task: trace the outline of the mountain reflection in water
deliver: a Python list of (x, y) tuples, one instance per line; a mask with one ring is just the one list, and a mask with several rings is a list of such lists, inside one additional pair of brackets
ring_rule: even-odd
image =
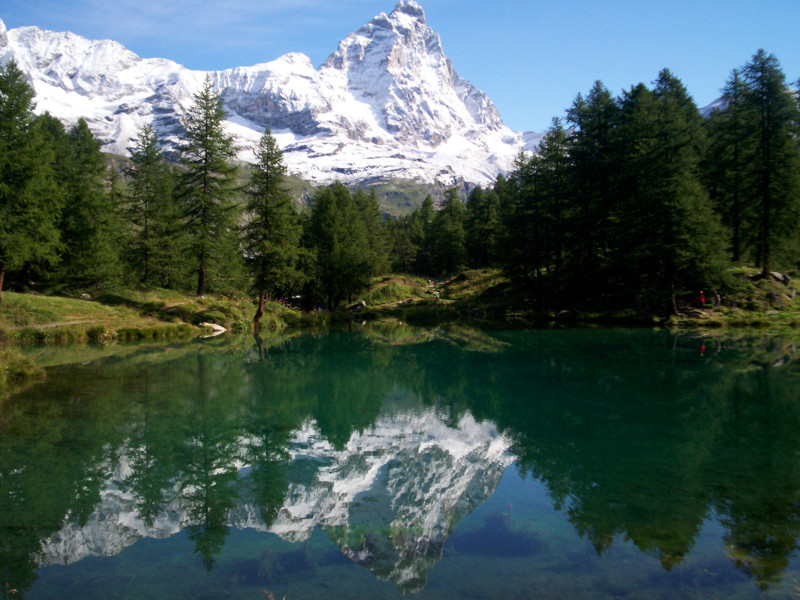
[[(481, 334), (458, 331), (434, 336), (380, 331), (381, 335), (337, 333), (239, 345), (210, 341), (48, 370), (48, 381), (5, 400), (0, 417), (0, 595), (47, 596), (47, 569), (78, 569), (93, 557), (123, 556), (141, 540), (187, 539), (202, 570), (212, 572), (235, 531), (271, 532), (290, 546), (262, 548), (258, 560), (225, 567), (230, 589), (243, 586), (259, 590), (290, 582), (305, 574), (344, 568), (320, 548), (319, 530), (349, 559), (403, 592), (424, 593), (432, 568), (443, 560), (504, 560), (519, 575), (519, 586), (532, 586), (531, 564), (547, 570), (542, 579), (600, 558), (622, 573), (610, 549), (629, 543), (660, 562), (665, 574), (686, 563), (710, 521), (721, 527), (721, 549), (728, 563), (762, 589), (783, 584), (800, 535), (800, 376), (791, 340), (746, 338), (701, 342), (697, 337), (638, 331), (554, 331)], [(545, 486), (551, 505), (596, 552), (594, 559), (574, 547), (563, 557), (559, 539), (516, 505), (525, 503), (529, 476)], [(507, 468), (515, 463), (524, 483), (507, 507), (489, 504)]]

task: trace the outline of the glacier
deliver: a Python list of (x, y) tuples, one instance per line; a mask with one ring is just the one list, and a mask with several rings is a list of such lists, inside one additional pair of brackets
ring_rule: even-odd
[(512, 131), (504, 123), (490, 98), (456, 73), (442, 46), (440, 36), (428, 26), (423, 8), (414, 0), (401, 0), (390, 14), (382, 13), (341, 41), (327, 60), (316, 69), (306, 55), (292, 52), (269, 62), (219, 71), (192, 71), (168, 59), (145, 59), (112, 40), (90, 40), (69, 32), (53, 32), (30, 26), (8, 30), (0, 20), (0, 64), (13, 59), (26, 74), (36, 93), (37, 112), (48, 112), (69, 126), (83, 116), (107, 153), (127, 155), (143, 125), (154, 125), (167, 155), (174, 157), (182, 136), (181, 122), (206, 78), (210, 78), (228, 113), (226, 129), (237, 138), (241, 161), (253, 162), (253, 149), (267, 126), (280, 143), (289, 172), (317, 185), (336, 181), (356, 185), (397, 178), (447, 186), (465, 184), (490, 185), (499, 173), (508, 172), (521, 149), (534, 149), (541, 136)]

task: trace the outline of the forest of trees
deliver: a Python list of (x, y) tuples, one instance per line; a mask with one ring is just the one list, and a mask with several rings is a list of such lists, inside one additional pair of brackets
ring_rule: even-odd
[(268, 128), (255, 150), (256, 163), (245, 169), (234, 161), (238, 148), (224, 129), (225, 111), (209, 80), (197, 94), (183, 122), (184, 137), (178, 164), (165, 161), (152, 126), (142, 128), (129, 161), (109, 161), (83, 119), (68, 129), (48, 113), (36, 116), (33, 90), (13, 60), (0, 70), (0, 302), (4, 287), (55, 292), (93, 290), (128, 284), (208, 293), (249, 291), (259, 300), (257, 322), (267, 299), (297, 297), (306, 308), (321, 306), (332, 309), (365, 289), (373, 276), (393, 271), (438, 276), (466, 268), (501, 267), (521, 301), (539, 309), (583, 307), (634, 308), (657, 312), (675, 311), (678, 300), (702, 289), (726, 289), (731, 265), (754, 265), (766, 276), (774, 269), (794, 269), (800, 259), (800, 106), (775, 57), (760, 50), (727, 80), (719, 107), (704, 118), (678, 78), (664, 69), (650, 87), (639, 83), (615, 97), (598, 81), (585, 96), (579, 93), (563, 120), (554, 118), (536, 153), (521, 153), (508, 176), (499, 176), (491, 189), (474, 188), (464, 203), (457, 189), (447, 191), (438, 210), (429, 196), (412, 214), (395, 220), (382, 216), (375, 194), (336, 183), (317, 190), (302, 209), (286, 190), (284, 158)]

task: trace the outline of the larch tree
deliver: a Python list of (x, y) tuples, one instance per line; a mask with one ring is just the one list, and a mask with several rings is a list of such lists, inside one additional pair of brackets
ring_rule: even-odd
[(352, 299), (353, 295), (368, 286), (372, 270), (366, 226), (350, 193), (343, 184), (337, 182), (318, 191), (313, 197), (311, 210), (304, 227), (304, 245), (314, 256), (314, 280), (318, 288), (317, 294), (325, 300), (328, 309), (333, 309), (343, 300)]
[(194, 103), (188, 111), (182, 123), (187, 140), (181, 150), (184, 170), (181, 189), (185, 209), (190, 259), (197, 276), (196, 294), (201, 297), (205, 292), (208, 278), (219, 273), (220, 267), (233, 268), (233, 264), (224, 262), (234, 260), (237, 253), (237, 224), (239, 211), (235, 200), (240, 190), (237, 182), (238, 168), (231, 162), (236, 156), (235, 138), (224, 130), (224, 120), (226, 115), (220, 95), (214, 91), (212, 81), (208, 77), (202, 88), (194, 97)]
[(466, 209), (464, 204), (459, 196), (457, 188), (452, 188), (446, 191), (442, 207), (433, 217), (425, 243), (431, 272), (435, 274), (450, 273), (466, 263), (466, 233), (465, 229)]
[(756, 212), (756, 263), (765, 277), (771, 270), (772, 258), (777, 246), (797, 233), (800, 214), (800, 149), (798, 142), (800, 112), (792, 92), (787, 88), (785, 77), (775, 56), (759, 50), (741, 71), (745, 86), (744, 96), (750, 112), (756, 148), (752, 158), (753, 180), (752, 197)]
[(119, 240), (121, 236), (121, 224), (118, 213), (119, 207), (114, 204), (112, 195), (108, 191), (108, 172), (105, 158), (101, 151), (101, 144), (92, 133), (84, 119), (80, 119), (67, 134), (68, 153), (61, 168), (62, 183), (66, 196), (66, 204), (61, 225), (64, 244), (63, 267), (59, 270), (61, 282), (71, 287), (82, 286), (99, 287), (117, 282), (121, 276)]
[(713, 212), (707, 195), (699, 180), (699, 164), (704, 144), (702, 119), (695, 104), (680, 81), (666, 69), (660, 73), (652, 91), (641, 84), (626, 92), (621, 102), (620, 140), (625, 151), (622, 161), (625, 170), (620, 173), (620, 202), (614, 214), (615, 228), (612, 270), (622, 286), (617, 293), (646, 308), (676, 310), (676, 291), (697, 289), (711, 280), (720, 269), (723, 236), (717, 215)]
[(131, 266), (136, 273), (136, 278), (146, 285), (159, 285), (167, 287), (172, 283), (167, 265), (180, 260), (181, 247), (176, 236), (178, 215), (175, 199), (175, 178), (158, 145), (158, 136), (151, 125), (145, 125), (140, 131), (135, 145), (131, 150), (131, 162), (126, 171), (130, 181), (127, 197), (127, 210), (132, 231)]
[(729, 231), (731, 260), (736, 263), (740, 261), (748, 244), (747, 222), (751, 220), (752, 200), (748, 190), (751, 186), (753, 161), (753, 154), (756, 148), (753, 129), (751, 110), (746, 101), (746, 91), (740, 70), (734, 70), (723, 89), (722, 104), (720, 108), (713, 111), (708, 122), (709, 140), (705, 163), (705, 181), (711, 200)]
[(25, 79), (24, 75), (13, 60), (0, 70), (0, 301), (7, 269), (21, 268), (28, 261), (56, 262), (60, 246), (60, 234), (57, 226), (62, 208), (62, 197), (54, 179), (52, 168), (53, 156), (34, 117), (34, 91)]
[(250, 274), (251, 288), (258, 298), (258, 308), (253, 320), (256, 331), (264, 310), (264, 304), (273, 293), (289, 293), (302, 283), (302, 273), (298, 268), (300, 225), (291, 197), (285, 185), (286, 168), (281, 150), (268, 127), (255, 150), (257, 160), (252, 173), (247, 194), (246, 221), (243, 230), (245, 258)]

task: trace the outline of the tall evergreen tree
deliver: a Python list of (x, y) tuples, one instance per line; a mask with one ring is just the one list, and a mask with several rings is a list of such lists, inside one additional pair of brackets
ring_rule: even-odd
[(105, 286), (118, 282), (121, 276), (119, 240), (121, 236), (120, 222), (117, 211), (120, 207), (113, 205), (113, 198), (108, 192), (106, 160), (101, 151), (100, 142), (94, 137), (84, 119), (80, 119), (69, 131), (67, 136), (69, 151), (61, 171), (64, 178), (63, 185), (66, 195), (66, 207), (61, 225), (64, 244), (63, 266), (59, 279), (68, 286)]
[(290, 292), (301, 284), (302, 275), (298, 268), (300, 226), (290, 195), (284, 184), (286, 169), (281, 151), (269, 128), (267, 128), (256, 150), (257, 161), (251, 176), (246, 205), (247, 219), (243, 229), (246, 261), (249, 268), (252, 288), (260, 301), (254, 319), (256, 330), (263, 313), (264, 303), (271, 294)]
[(572, 207), (567, 215), (570, 238), (567, 243), (571, 250), (572, 258), (571, 273), (578, 275), (592, 287), (605, 283), (603, 269), (607, 264), (611, 230), (610, 218), (616, 197), (614, 176), (620, 166), (615, 163), (619, 155), (616, 146), (616, 132), (619, 116), (619, 104), (600, 81), (596, 81), (586, 97), (579, 94), (567, 112), (567, 120), (573, 132), (569, 140), (570, 173), (568, 177), (571, 187)]
[(27, 83), (23, 74), (13, 60), (0, 70), (0, 298), (1, 302), (6, 270), (19, 268), (29, 261), (56, 262), (61, 240), (57, 226), (62, 206), (62, 197), (55, 183), (52, 167), (53, 154), (45, 142), (44, 134), (36, 124), (33, 114), (34, 91)]
[(476, 187), (470, 194), (466, 206), (465, 229), (465, 244), (469, 266), (480, 267), (485, 267), (495, 264), (497, 257), (499, 239), (501, 230), (500, 223), (500, 200), (498, 194), (492, 189), (485, 191), (480, 187)]
[(537, 189), (537, 169), (539, 158), (534, 154), (520, 153), (516, 159), (503, 193), (506, 208), (503, 217), (503, 226), (504, 234), (501, 241), (501, 263), (506, 274), (518, 288), (529, 288), (533, 286), (538, 299), (542, 301), (541, 288), (541, 279), (547, 265), (543, 245), (543, 209)]
[(753, 159), (754, 186), (752, 192), (756, 211), (757, 263), (765, 276), (770, 272), (773, 256), (777, 246), (784, 240), (789, 239), (797, 232), (800, 213), (800, 148), (797, 141), (800, 130), (800, 116), (795, 98), (786, 85), (785, 77), (775, 56), (759, 50), (742, 70), (742, 75), (745, 85), (745, 101), (750, 108), (755, 137), (756, 149)]
[(705, 163), (706, 185), (713, 203), (730, 232), (730, 247), (731, 257), (734, 262), (739, 262), (748, 242), (746, 234), (746, 223), (751, 220), (752, 202), (748, 189), (752, 180), (753, 153), (755, 149), (751, 110), (746, 101), (746, 88), (739, 70), (734, 70), (722, 91), (722, 109), (714, 110), (709, 119), (709, 146)]
[(612, 270), (622, 287), (616, 291), (622, 298), (647, 308), (676, 310), (675, 295), (678, 290), (695, 290), (711, 281), (720, 268), (722, 234), (718, 220), (699, 181), (699, 162), (703, 147), (702, 121), (696, 106), (680, 81), (665, 69), (660, 74), (652, 91), (641, 84), (626, 92), (621, 102), (620, 142), (626, 150), (620, 188), (621, 199), (614, 216), (616, 224)]
[(132, 245), (129, 262), (138, 280), (147, 285), (170, 287), (176, 285), (175, 266), (181, 262), (183, 249), (180, 232), (180, 217), (175, 192), (175, 177), (158, 146), (158, 136), (151, 125), (145, 125), (139, 133), (135, 147), (131, 149), (131, 162), (126, 172), (130, 180), (127, 207), (132, 228)]
[(466, 263), (466, 234), (464, 229), (466, 214), (466, 210), (456, 188), (450, 188), (446, 193), (442, 208), (436, 213), (430, 226), (425, 245), (431, 271), (436, 274), (452, 272)]
[(559, 118), (554, 118), (551, 126), (547, 131), (538, 148), (538, 159), (536, 163), (537, 191), (540, 198), (542, 223), (541, 230), (544, 257), (548, 267), (559, 269), (563, 267), (566, 242), (565, 237), (568, 231), (565, 214), (569, 197), (568, 180), (570, 162), (567, 133)]
[(225, 111), (219, 94), (214, 92), (211, 80), (207, 78), (202, 88), (194, 97), (194, 101), (183, 122), (186, 138), (182, 151), (182, 163), (185, 170), (182, 181), (182, 191), (186, 213), (190, 258), (197, 276), (197, 296), (205, 293), (208, 278), (218, 273), (223, 267), (227, 270), (236, 268), (238, 207), (234, 201), (240, 191), (237, 182), (238, 167), (231, 163), (236, 154), (233, 136), (226, 133), (224, 129)]
[(313, 197), (311, 211), (305, 225), (304, 236), (304, 246), (312, 252), (315, 258), (315, 274), (314, 281), (318, 289), (317, 293), (324, 299), (328, 309), (334, 309), (341, 301), (350, 298), (369, 284), (371, 269), (368, 240), (366, 228), (350, 193), (344, 185), (338, 182), (318, 191)]
[(353, 200), (360, 215), (365, 227), (371, 260), (371, 275), (377, 275), (386, 272), (389, 268), (387, 231), (374, 188), (369, 193), (365, 193), (362, 189), (358, 189), (353, 195)]

